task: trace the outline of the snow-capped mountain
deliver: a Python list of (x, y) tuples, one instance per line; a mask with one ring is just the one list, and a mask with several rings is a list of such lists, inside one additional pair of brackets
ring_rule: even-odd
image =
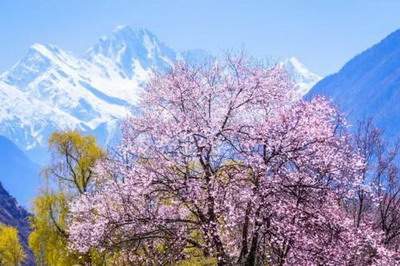
[[(140, 93), (153, 70), (160, 71), (165, 71), (177, 60), (184, 59), (190, 61), (194, 61), (212, 57), (202, 50), (196, 50), (179, 53), (170, 48), (159, 40), (154, 34), (145, 29), (133, 29), (126, 26), (119, 27), (109, 36), (102, 38), (82, 56), (77, 57), (53, 45), (34, 44), (20, 61), (9, 70), (0, 75), (0, 135), (4, 135), (15, 143), (35, 161), (42, 162), (44, 157), (46, 141), (51, 131), (63, 129), (77, 129), (85, 133), (94, 134), (104, 144), (111, 140), (118, 128), (118, 122), (134, 110)], [(299, 86), (300, 94), (304, 94), (320, 77), (308, 71), (296, 58), (291, 58), (281, 63)]]
[(166, 70), (173, 64), (177, 57), (177, 53), (173, 50), (158, 40), (156, 36), (146, 29), (138, 29), (134, 30), (127, 26), (118, 26), (110, 37), (102, 37), (99, 42), (88, 51), (86, 55), (86, 59), (107, 72), (111, 70), (118, 72), (122, 77), (132, 79), (145, 79), (147, 71), (152, 68), (158, 71)]
[(52, 45), (34, 44), (28, 51), (25, 57), (9, 70), (0, 76), (0, 134), (5, 136), (12, 140), (22, 149), (31, 153), (43, 147), (49, 134), (58, 129), (78, 129), (84, 132), (95, 133), (103, 143), (111, 136), (119, 120), (127, 116), (135, 105), (139, 93), (152, 68), (158, 71), (168, 68), (176, 59), (176, 55), (174, 51), (163, 44), (151, 33), (146, 30), (133, 30), (127, 26), (118, 29), (109, 37), (104, 37), (83, 56), (79, 58)]
[(282, 66), (288, 73), (291, 78), (296, 85), (297, 86), (296, 91), (300, 97), (304, 96), (317, 82), (321, 80), (321, 77), (307, 69), (296, 57), (292, 57), (279, 62), (278, 65)]
[(400, 30), (397, 30), (375, 45), (356, 56), (343, 66), (339, 72), (325, 78), (315, 85), (306, 97), (312, 97), (316, 95), (325, 95), (332, 99), (335, 104), (349, 117), (350, 121), (353, 125), (359, 120), (366, 119), (372, 117), (379, 126), (385, 130), (387, 138), (393, 140), (400, 136)]

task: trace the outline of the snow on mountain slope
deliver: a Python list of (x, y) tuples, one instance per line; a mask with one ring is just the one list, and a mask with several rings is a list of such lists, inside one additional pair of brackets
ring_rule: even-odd
[(43, 135), (47, 135), (52, 131), (58, 128), (79, 128), (80, 121), (76, 118), (68, 114), (57, 108), (53, 108), (45, 103), (33, 97), (30, 97), (28, 92), (25, 92), (18, 89), (5, 83), (0, 81), (0, 126), (0, 134), (8, 137), (21, 146), (26, 150), (28, 150), (36, 146), (37, 143), (44, 143)]
[(294, 82), (298, 88), (296, 90), (300, 97), (304, 96), (317, 82), (321, 80), (321, 77), (307, 69), (296, 57), (291, 57), (280, 62), (279, 65), (283, 67), (288, 73), (290, 77)]
[[(183, 59), (193, 61), (214, 57), (201, 50), (192, 50), (179, 54), (163, 43), (153, 34), (144, 28), (134, 29), (126, 26), (117, 28), (110, 36), (103, 37), (81, 57), (77, 57), (53, 45), (34, 44), (23, 58), (9, 70), (0, 75), (0, 135), (4, 135), (15, 143), (35, 161), (39, 162), (43, 161), (42, 155), (45, 151), (46, 140), (51, 132), (62, 129), (77, 129), (86, 133), (94, 134), (104, 144), (111, 140), (118, 128), (118, 122), (134, 110), (140, 93), (153, 70), (163, 72), (170, 68), (175, 61)], [(299, 94), (304, 94), (312, 84), (319, 80), (318, 76), (310, 72), (294, 57), (281, 63), (299, 87)]]
[(34, 44), (28, 51), (25, 57), (9, 70), (0, 76), (0, 134), (12, 139), (19, 147), (28, 151), (43, 147), (49, 134), (53, 131), (59, 129), (78, 129), (84, 132), (97, 134), (100, 139), (107, 139), (110, 129), (115, 128), (115, 121), (125, 117), (132, 111), (138, 99), (138, 95), (152, 69), (163, 71), (177, 59), (174, 51), (163, 44), (152, 34), (145, 30), (134, 30), (128, 27), (123, 27), (116, 30), (110, 37), (101, 39), (98, 44), (92, 47), (83, 58), (78, 58), (52, 45)]
[(121, 76), (131, 79), (144, 79), (147, 77), (146, 72), (150, 69), (161, 71), (168, 69), (173, 64), (177, 57), (176, 52), (158, 40), (158, 38), (148, 30), (140, 28), (135, 30), (127, 26), (119, 26), (110, 37), (102, 37), (99, 42), (88, 51), (86, 57), (89, 61), (102, 68), (107, 72), (111, 69), (118, 71)]

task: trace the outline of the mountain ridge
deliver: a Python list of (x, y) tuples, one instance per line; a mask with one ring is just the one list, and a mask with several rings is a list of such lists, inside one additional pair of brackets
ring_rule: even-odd
[(380, 128), (384, 129), (388, 138), (394, 140), (394, 135), (399, 136), (400, 130), (400, 106), (398, 103), (400, 99), (400, 30), (397, 30), (376, 44), (355, 56), (350, 60), (336, 73), (326, 77), (315, 85), (305, 97), (310, 98), (320, 94), (328, 97), (348, 116), (351, 123), (355, 124), (360, 120), (366, 119), (372, 117)]
[[(123, 118), (135, 112), (137, 103), (140, 94), (153, 71), (165, 71), (177, 60), (189, 60), (194, 61), (213, 57), (207, 55), (204, 51), (178, 52), (166, 45), (147, 29), (124, 26), (115, 29), (110, 36), (101, 37), (97, 43), (87, 50), (85, 54), (79, 57), (73, 55), (54, 45), (33, 44), (28, 50), (27, 54), (10, 69), (0, 74), (0, 103), (7, 103), (0, 107), (0, 135), (4, 135), (15, 143), (35, 161), (41, 163), (46, 161), (44, 149), (48, 137), (54, 130), (77, 129), (86, 134), (94, 134), (99, 140), (110, 141), (116, 129), (115, 125)], [(296, 77), (303, 94), (315, 81), (307, 77), (303, 78), (299, 67), (301, 63), (290, 60), (281, 65), (291, 71)]]

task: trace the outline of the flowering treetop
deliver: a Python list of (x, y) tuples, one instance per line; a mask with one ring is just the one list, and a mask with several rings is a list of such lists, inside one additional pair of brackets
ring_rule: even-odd
[(351, 148), (343, 118), (329, 102), (319, 97), (311, 101), (294, 101), (292, 85), (280, 68), (264, 68), (252, 65), (244, 57), (236, 57), (205, 67), (194, 67), (178, 63), (169, 74), (155, 75), (150, 82), (141, 102), (141, 115), (126, 119), (123, 128), (123, 139), (115, 155), (101, 161), (96, 168), (96, 185), (71, 205), (70, 234), (71, 248), (84, 252), (94, 248), (110, 251), (117, 250), (136, 263), (151, 264), (179, 262), (194, 257), (215, 259), (219, 265), (232, 264), (267, 264), (330, 265), (388, 263), (394, 255), (380, 244), (380, 234), (365, 222), (356, 227), (343, 205), (350, 200), (360, 182), (365, 160)]

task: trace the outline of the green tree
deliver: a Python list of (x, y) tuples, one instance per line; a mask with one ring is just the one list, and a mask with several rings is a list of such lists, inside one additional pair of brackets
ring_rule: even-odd
[(72, 265), (77, 262), (79, 257), (75, 254), (70, 253), (67, 248), (67, 234), (65, 229), (66, 223), (66, 217), (68, 213), (68, 207), (65, 195), (61, 193), (44, 193), (35, 199), (33, 208), (34, 216), (31, 220), (31, 225), (33, 230), (29, 237), (29, 245), (35, 255), (36, 261), (38, 265), (52, 265), (56, 266), (60, 265)]
[(47, 182), (47, 186), (42, 194), (35, 199), (33, 208), (34, 216), (31, 220), (33, 230), (29, 237), (29, 244), (35, 256), (38, 265), (47, 265), (64, 266), (88, 263), (97, 265), (101, 265), (104, 257), (98, 252), (94, 251), (89, 254), (79, 254), (71, 252), (68, 248), (68, 234), (67, 229), (68, 205), (76, 196), (85, 193), (92, 183), (93, 175), (93, 168), (98, 160), (104, 157), (105, 153), (98, 145), (94, 137), (90, 136), (84, 136), (76, 131), (54, 132), (49, 139), (49, 147), (52, 157), (51, 163), (44, 171), (44, 176)]
[(49, 140), (49, 146), (52, 156), (52, 164), (45, 171), (46, 176), (56, 180), (58, 184), (63, 186), (63, 190), (73, 195), (77, 194), (82, 194), (87, 191), (91, 183), (93, 175), (93, 168), (97, 161), (105, 155), (103, 150), (97, 145), (96, 140), (93, 136), (82, 136), (78, 131), (68, 131), (64, 132), (56, 132), (52, 134)]
[(0, 265), (9, 266), (16, 266), (21, 264), (25, 257), (25, 254), (22, 246), (19, 241), (18, 232), (16, 228), (4, 225), (0, 225)]

